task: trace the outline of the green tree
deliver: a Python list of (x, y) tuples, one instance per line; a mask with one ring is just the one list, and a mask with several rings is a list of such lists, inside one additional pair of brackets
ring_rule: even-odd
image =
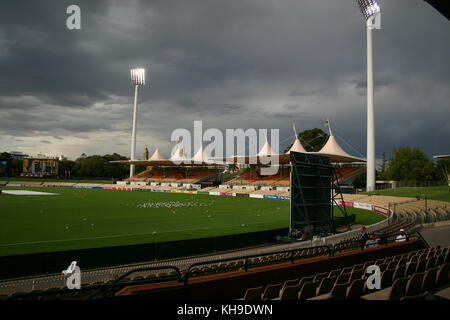
[[(60, 161), (58, 167), (58, 176), (61, 178), (65, 178), (65, 174), (66, 170), (68, 173), (70, 170), (70, 174), (72, 177), (73, 173), (73, 168), (75, 164), (75, 161), (69, 160), (63, 160), (65, 161)], [(68, 179), (69, 175), (67, 172), (67, 177)]]
[(21, 174), (19, 173), (22, 173), (23, 167), (23, 160), (15, 159), (12, 160), (10, 171), (11, 169), (12, 176), (16, 176)]
[(401, 147), (394, 150), (391, 158), (390, 158), (388, 167), (383, 175), (384, 179), (400, 181), (406, 180), (427, 181), (434, 180), (436, 177), (434, 163), (418, 148)]
[[(324, 146), (328, 139), (329, 135), (319, 128), (315, 128), (310, 130), (305, 130), (299, 133), (298, 137), (305, 150), (309, 152), (315, 152), (319, 151)], [(291, 148), (292, 144), (284, 150), (284, 153), (288, 151)]]
[(382, 154), (382, 158), (381, 173), (384, 173), (386, 170), (386, 165), (387, 161), (386, 158), (386, 154), (384, 151)]
[(329, 135), (322, 130), (318, 128), (313, 128), (315, 129), (307, 130), (300, 132), (298, 136), (301, 143), (307, 152), (315, 152), (320, 151), (320, 150), (325, 144), (328, 139)]
[(115, 154), (102, 156), (98, 155), (89, 156), (77, 158), (73, 166), (71, 177), (86, 178), (109, 178), (122, 179), (129, 175), (129, 165), (123, 165), (110, 163), (110, 161), (121, 160), (127, 160), (127, 158), (118, 154), (114, 153)]

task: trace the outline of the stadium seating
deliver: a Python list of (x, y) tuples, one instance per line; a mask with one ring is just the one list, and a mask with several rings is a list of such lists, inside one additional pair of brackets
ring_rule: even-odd
[[(364, 271), (372, 263), (382, 263), (386, 265), (397, 261), (396, 269), (384, 269), (381, 275), (382, 289), (391, 288), (388, 296), (392, 299), (399, 299), (404, 297), (417, 299), (423, 298), (422, 293), (426, 291), (431, 292), (439, 286), (448, 284), (450, 266), (448, 262), (448, 248), (428, 248), (381, 258), (375, 261), (371, 260), (343, 267), (338, 269), (332, 268), (325, 272), (320, 272), (313, 275), (299, 275), (295, 278), (288, 278), (281, 282), (266, 284), (262, 283), (258, 286), (245, 289), (242, 299), (251, 300), (267, 299), (290, 300), (296, 295), (296, 299), (322, 298), (343, 300), (344, 299), (357, 299), (366, 294), (370, 293), (364, 285), (367, 276)], [(228, 268), (236, 270), (244, 267), (244, 260), (239, 264), (233, 260), (234, 266), (229, 262), (214, 263), (204, 268), (191, 269), (192, 273), (199, 271), (199, 276), (210, 274), (219, 274), (230, 271)], [(409, 273), (415, 261), (428, 260), (427, 256), (434, 257), (444, 256), (442, 259), (435, 259), (435, 264), (424, 264), (430, 268), (420, 272), (414, 272), (409, 275), (404, 272)], [(77, 299), (93, 292), (88, 290), (75, 295), (60, 294), (51, 296), (56, 299)], [(251, 262), (258, 266), (262, 266), (270, 260), (268, 256), (254, 257)], [(273, 256), (275, 262), (282, 263), (289, 255), (281, 253)], [(140, 281), (147, 278), (139, 274), (121, 281)], [(164, 277), (171, 273), (161, 270), (151, 275), (153, 277)], [(307, 249), (305, 254), (320, 254), (319, 250)], [(102, 283), (94, 280), (93, 284), (99, 285)], [(43, 294), (41, 298), (49, 298)]]
[[(397, 266), (397, 275), (394, 275), (393, 269), (388, 269), (382, 273), (381, 288), (388, 290), (384, 298), (392, 300), (409, 299), (421, 299), (425, 298), (427, 292), (432, 292), (437, 288), (444, 285), (449, 285), (450, 280), (449, 276), (450, 264), (443, 261), (439, 266), (428, 269), (423, 272), (415, 272), (410, 275), (404, 275), (405, 266), (410, 264), (414, 257), (424, 254), (433, 254), (445, 252), (448, 257), (448, 247), (443, 250), (435, 248), (424, 249), (397, 256), (387, 258), (392, 259), (397, 258), (400, 265)], [(343, 278), (336, 277), (336, 269), (328, 271), (330, 273), (322, 272), (318, 273), (312, 276), (303, 277), (298, 284), (298, 299), (302, 300), (312, 298), (321, 298), (342, 300), (347, 299), (358, 299), (364, 294), (370, 293), (365, 286), (364, 274), (359, 273), (354, 277), (350, 276), (345, 282)], [(347, 274), (348, 267), (340, 269), (341, 276)], [(285, 283), (290, 284), (295, 283), (296, 279), (285, 281)], [(276, 299), (281, 300), (283, 292), (281, 290), (279, 295)], [(367, 264), (374, 262), (368, 261)]]
[(227, 181), (227, 184), (232, 185), (247, 185), (270, 186), (290, 186), (290, 168), (286, 168), (280, 167), (276, 175), (261, 175), (260, 169), (256, 169), (245, 173), (231, 180)]
[(338, 167), (336, 168), (336, 172), (338, 177), (337, 182), (341, 184), (347, 184), (353, 182), (354, 178), (359, 174), (366, 170), (365, 166), (361, 166), (357, 165), (359, 166), (346, 166)]
[(190, 183), (197, 183), (201, 181), (213, 179), (219, 173), (223, 171), (223, 169), (203, 167), (150, 167), (150, 168), (136, 175), (128, 180), (144, 180), (148, 182), (167, 182)]

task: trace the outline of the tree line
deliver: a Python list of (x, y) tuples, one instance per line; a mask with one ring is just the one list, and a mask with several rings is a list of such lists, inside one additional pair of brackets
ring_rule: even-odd
[[(69, 160), (61, 161), (59, 165), (59, 172), (58, 174), (60, 178), (64, 178), (68, 177), (68, 173), (70, 170), (70, 179), (81, 178), (108, 178), (121, 180), (129, 177), (130, 169), (130, 165), (118, 164), (110, 163), (110, 161), (124, 160), (128, 160), (128, 158), (116, 153), (111, 154), (86, 156), (84, 153), (74, 161)], [(145, 166), (141, 166), (137, 165), (135, 170), (136, 174), (145, 170)]]

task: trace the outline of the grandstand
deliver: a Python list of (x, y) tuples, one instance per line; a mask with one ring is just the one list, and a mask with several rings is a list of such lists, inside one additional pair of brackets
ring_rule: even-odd
[[(205, 153), (202, 145), (192, 158), (187, 159), (182, 146), (177, 142), (175, 149), (169, 160), (165, 159), (157, 148), (149, 159), (129, 161), (128, 160), (112, 161), (112, 163), (146, 165), (147, 169), (131, 178), (126, 179), (126, 181), (165, 182), (195, 183), (206, 182), (220, 182), (220, 174), (225, 168), (224, 163), (238, 163), (242, 164), (259, 163), (258, 168), (246, 172), (226, 183), (231, 189), (235, 186), (270, 186), (275, 188), (280, 187), (279, 192), (288, 192), (288, 189), (290, 185), (290, 152), (299, 152), (328, 157), (337, 167), (338, 184), (350, 184), (357, 176), (365, 170), (364, 159), (353, 156), (344, 151), (335, 138), (329, 125), (329, 139), (319, 152), (307, 152), (302, 145), (294, 128), (295, 140), (289, 150), (284, 154), (276, 155), (267, 139), (256, 156), (239, 156), (210, 159)], [(261, 175), (261, 159), (272, 156), (276, 156), (279, 162), (277, 173), (273, 175)]]
[[(337, 181), (340, 184), (351, 184), (358, 175), (365, 171), (364, 159), (358, 158), (350, 155), (343, 150), (337, 142), (329, 126), (330, 135), (327, 142), (319, 152), (307, 152), (302, 145), (297, 135), (295, 140), (290, 149), (283, 155), (279, 155), (279, 163), (278, 172), (273, 175), (265, 175), (261, 174), (261, 166), (255, 169), (246, 172), (235, 178), (225, 183), (231, 187), (236, 185), (259, 186), (272, 186), (275, 190), (278, 187), (290, 187), (290, 160), (289, 156), (291, 152), (300, 152), (314, 155), (318, 155), (328, 157), (336, 165)], [(274, 156), (273, 151), (267, 139), (265, 143), (258, 153), (257, 158), (261, 157)], [(249, 163), (252, 157), (235, 157), (231, 159), (227, 158), (223, 160), (236, 162), (243, 161)], [(260, 163), (259, 159), (252, 159), (254, 163)], [(280, 192), (287, 191), (280, 188)]]
[(279, 167), (277, 175), (261, 175), (260, 168), (255, 169), (245, 173), (227, 182), (227, 184), (231, 185), (268, 186), (290, 186), (290, 167)]

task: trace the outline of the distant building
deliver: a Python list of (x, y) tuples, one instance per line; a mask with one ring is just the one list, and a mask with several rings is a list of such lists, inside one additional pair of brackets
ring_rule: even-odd
[(11, 152), (7, 152), (12, 156), (10, 157), (14, 160), (22, 160), (27, 157), (30, 155), (28, 155), (18, 151), (9, 151)]
[(11, 163), (10, 157), (8, 153), (0, 153), (0, 177), (4, 177), (8, 176), (9, 167), (10, 161)]
[(58, 173), (59, 163), (59, 157), (50, 157), (40, 154), (36, 157), (30, 157), (23, 159), (23, 168), (21, 176), (30, 177), (57, 177)]

